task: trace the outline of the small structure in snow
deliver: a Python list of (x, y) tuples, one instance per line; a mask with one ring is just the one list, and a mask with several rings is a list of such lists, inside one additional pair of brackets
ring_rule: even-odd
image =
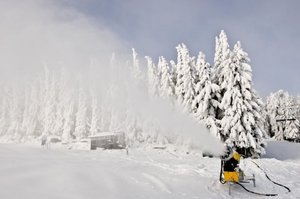
[(89, 136), (90, 141), (90, 149), (93, 150), (98, 149), (96, 148), (111, 149), (122, 149), (126, 148), (125, 137), (125, 136), (124, 132), (102, 132), (91, 136)]
[(55, 143), (53, 144), (61, 142), (61, 139), (57, 136), (50, 135), (52, 136), (50, 136), (44, 135), (42, 136), (41, 137), (41, 146), (48, 149), (50, 148), (51, 143)]

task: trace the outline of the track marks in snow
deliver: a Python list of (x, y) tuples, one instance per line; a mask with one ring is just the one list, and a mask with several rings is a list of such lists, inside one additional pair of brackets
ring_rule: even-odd
[(159, 189), (163, 191), (171, 194), (172, 193), (166, 184), (160, 179), (159, 178), (148, 173), (142, 173), (142, 174), (146, 179), (150, 181), (151, 184), (153, 184), (153, 186), (158, 188)]
[(217, 198), (227, 198), (228, 195), (224, 195), (224, 189), (226, 190), (227, 186), (226, 188), (227, 185), (222, 184), (217, 180), (212, 180), (207, 186), (207, 190)]

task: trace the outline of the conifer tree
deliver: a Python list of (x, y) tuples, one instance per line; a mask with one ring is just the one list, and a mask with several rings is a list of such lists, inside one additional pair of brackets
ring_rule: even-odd
[(159, 62), (158, 67), (161, 71), (160, 90), (161, 96), (164, 98), (171, 99), (174, 95), (174, 85), (171, 78), (172, 78), (170, 73), (171, 73), (169, 65), (165, 58), (161, 56), (160, 58), (159, 56)]
[[(269, 127), (270, 135), (272, 136), (277, 140), (286, 140), (293, 141), (299, 138), (299, 121), (297, 117), (297, 104), (295, 99), (286, 92), (282, 90), (270, 94), (267, 99), (266, 108), (268, 121), (270, 128)], [(290, 120), (294, 118), (296, 120)]]
[(20, 130), (21, 126), (22, 118), (22, 113), (20, 105), (20, 97), (16, 89), (12, 89), (12, 93), (9, 94), (10, 100), (8, 106), (8, 120), (9, 118), (8, 128), (6, 133), (8, 138), (19, 142), (23, 135), (22, 135)]
[(176, 64), (172, 59), (170, 62), (170, 67), (171, 65), (170, 70), (170, 74), (171, 82), (174, 88), (174, 90), (173, 88), (175, 97), (176, 99), (176, 87), (177, 81), (176, 83), (177, 78), (176, 65)]
[(76, 114), (75, 129), (74, 134), (76, 138), (76, 139), (80, 139), (84, 138), (88, 136), (88, 131), (87, 112), (86, 95), (82, 88), (79, 89), (78, 99), (77, 110)]
[(97, 100), (95, 96), (92, 97), (91, 112), (91, 116), (90, 133), (92, 135), (94, 135), (100, 132), (99, 124), (97, 123), (99, 123), (98, 106)]
[(292, 96), (291, 95), (288, 99), (287, 106), (285, 111), (286, 119), (290, 119), (285, 121), (285, 128), (284, 139), (290, 141), (296, 141), (300, 140), (300, 125), (299, 121), (297, 117), (297, 106), (296, 99)]
[(43, 97), (42, 102), (43, 100), (42, 114), (43, 128), (42, 135), (44, 136), (48, 136), (53, 134), (53, 130), (55, 122), (56, 112), (56, 95), (55, 80), (53, 74), (50, 74), (49, 69), (45, 65), (44, 72), (44, 84), (42, 88), (43, 88)]
[[(224, 115), (221, 120), (221, 137), (229, 146), (233, 146), (242, 150), (245, 156), (259, 156), (264, 153), (264, 144), (262, 139), (265, 135), (261, 120), (263, 119), (260, 114), (261, 111), (260, 100), (257, 96), (252, 84), (252, 72), (251, 67), (249, 64), (250, 60), (246, 52), (243, 51), (239, 42), (234, 47), (233, 53), (231, 53), (230, 61), (227, 66), (220, 71), (220, 75), (224, 78), (221, 87), (225, 90), (220, 106), (224, 112)], [(227, 85), (226, 89), (223, 85)]]
[(182, 45), (177, 46), (177, 60), (176, 73), (177, 71), (176, 86), (175, 91), (177, 98), (178, 102), (184, 107), (185, 111), (190, 112), (191, 110), (191, 105), (195, 95), (194, 86), (195, 81), (194, 72), (195, 72), (193, 59), (190, 57), (188, 49), (184, 44), (180, 44)]
[(197, 79), (198, 79), (197, 83), (195, 87), (195, 98), (192, 105), (193, 109), (194, 115), (198, 121), (204, 121), (204, 122), (210, 130), (212, 134), (218, 136), (218, 128), (215, 120), (216, 116), (215, 113), (217, 105), (218, 107), (218, 102), (214, 97), (219, 91), (219, 86), (211, 82), (211, 69), (209, 64), (205, 60), (205, 55), (201, 52), (200, 52), (196, 63)]
[(66, 143), (70, 142), (73, 139), (74, 135), (73, 135), (75, 123), (74, 109), (75, 105), (74, 100), (72, 97), (67, 96), (65, 100), (64, 101), (64, 114), (63, 112), (64, 122), (62, 136), (62, 141)]
[(65, 69), (62, 69), (59, 76), (59, 80), (57, 81), (56, 92), (56, 114), (54, 126), (53, 130), (55, 135), (58, 136), (62, 136), (63, 132), (64, 122), (64, 101), (66, 96), (67, 90), (67, 75)]
[(270, 94), (267, 99), (266, 102), (266, 109), (269, 120), (270, 129), (270, 133), (271, 137), (275, 137), (276, 140), (284, 140), (284, 129), (285, 131), (284, 123), (280, 122), (277, 122), (277, 120), (285, 119), (285, 109), (288, 96), (288, 93), (283, 91), (284, 90), (280, 90), (278, 91)]
[(142, 80), (143, 78), (143, 74), (140, 67), (139, 61), (137, 57), (138, 55), (134, 48), (132, 48), (133, 58), (132, 56), (133, 60), (132, 59), (133, 66), (132, 70), (133, 76), (136, 80)]
[[(221, 85), (221, 81), (222, 83), (224, 78), (221, 74), (224, 69), (228, 64), (228, 60), (230, 57), (230, 51), (227, 36), (224, 30), (222, 30), (219, 36), (220, 37), (216, 37), (216, 43), (214, 61), (213, 72), (213, 76), (212, 78), (215, 84), (216, 83), (217, 85)], [(225, 88), (220, 88), (223, 89)]]
[(26, 137), (29, 138), (37, 137), (38, 135), (37, 129), (38, 125), (38, 112), (40, 104), (38, 93), (38, 89), (36, 85), (31, 85), (30, 88), (25, 91), (25, 105), (23, 113), (22, 129), (24, 132)]
[(146, 56), (147, 64), (147, 76), (148, 88), (149, 96), (159, 96), (159, 93), (160, 79), (158, 75), (158, 71), (155, 65), (150, 57)]
[[(228, 71), (230, 60), (230, 51), (227, 36), (224, 30), (222, 30), (219, 36), (220, 37), (216, 37), (216, 43), (214, 61), (214, 67), (213, 65), (211, 76), (212, 74), (212, 83), (213, 83), (219, 86), (219, 91), (214, 97), (214, 99), (218, 101), (218, 104), (220, 104), (227, 88), (227, 86), (224, 80), (226, 75), (226, 71)], [(216, 124), (219, 128), (220, 130), (220, 121), (224, 116), (224, 112), (219, 106), (217, 107), (216, 108)], [(219, 138), (221, 135), (219, 131), (218, 134), (217, 132)]]

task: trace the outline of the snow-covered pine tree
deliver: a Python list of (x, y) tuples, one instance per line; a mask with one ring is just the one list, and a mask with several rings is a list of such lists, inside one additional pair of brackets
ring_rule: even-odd
[(91, 111), (90, 134), (93, 135), (94, 135), (100, 132), (99, 124), (98, 124), (100, 119), (99, 118), (98, 103), (96, 98), (93, 94), (92, 98)]
[(159, 96), (159, 91), (160, 77), (158, 76), (158, 72), (156, 67), (155, 66), (155, 65), (150, 57), (146, 56), (147, 64), (147, 74), (148, 90), (149, 96)]
[(57, 81), (56, 88), (56, 110), (56, 114), (53, 131), (56, 136), (62, 136), (63, 132), (64, 122), (64, 101), (66, 96), (67, 84), (67, 76), (66, 72), (64, 68), (62, 68), (59, 77), (59, 81)]
[(288, 100), (286, 109), (285, 110), (286, 119), (295, 119), (293, 120), (289, 120), (285, 121), (285, 128), (284, 139), (290, 141), (300, 141), (300, 124), (298, 119), (297, 118), (297, 106), (296, 99), (292, 96), (290, 96)]
[(53, 134), (53, 130), (55, 121), (56, 113), (56, 95), (55, 80), (53, 74), (51, 75), (47, 66), (45, 66), (44, 71), (44, 83), (42, 88), (43, 92), (43, 100), (42, 98), (43, 104), (42, 111), (42, 115), (43, 127), (42, 136), (48, 136)]
[(218, 85), (221, 85), (220, 81), (221, 82), (223, 82), (224, 77), (220, 75), (220, 74), (224, 67), (228, 64), (228, 60), (230, 56), (230, 52), (227, 35), (226, 34), (224, 30), (222, 30), (219, 36), (220, 37), (216, 37), (216, 43), (214, 61), (214, 65), (212, 69), (213, 70), (212, 77), (213, 81)]
[(24, 136), (20, 134), (20, 130), (22, 119), (22, 112), (20, 104), (20, 96), (15, 88), (14, 88), (10, 94), (9, 95), (10, 100), (8, 106), (8, 113), (9, 123), (6, 135), (7, 135), (8, 139), (12, 139), (15, 141), (20, 141), (20, 139)]
[[(228, 69), (230, 61), (230, 51), (227, 36), (224, 30), (222, 30), (219, 36), (220, 37), (216, 37), (216, 43), (214, 61), (214, 65), (212, 69), (212, 83), (213, 83), (219, 86), (219, 93), (221, 94), (217, 94), (215, 97), (218, 102), (221, 103), (222, 99), (227, 88), (227, 86), (225, 82), (224, 84), (225, 73)], [(217, 107), (216, 112), (216, 122), (219, 123), (219, 120), (222, 119), (224, 112), (219, 108), (221, 107)]]
[(25, 136), (29, 139), (37, 137), (39, 132), (37, 132), (38, 122), (38, 114), (40, 103), (40, 99), (38, 95), (38, 89), (36, 85), (34, 84), (32, 84), (29, 89), (26, 90), (25, 96), (25, 105), (23, 113), (23, 116), (22, 129), (25, 133)]
[(88, 136), (88, 130), (87, 111), (87, 100), (86, 95), (81, 85), (78, 92), (78, 99), (76, 116), (75, 125), (75, 129), (74, 134), (77, 140), (79, 140)]
[(100, 116), (99, 127), (100, 131), (104, 131), (107, 130), (106, 127), (106, 123), (105, 119), (106, 115), (105, 116), (106, 111), (105, 110), (105, 106), (103, 97), (102, 95), (99, 101), (99, 118)]
[(218, 101), (214, 98), (219, 91), (219, 86), (211, 82), (211, 69), (209, 63), (205, 59), (205, 55), (201, 52), (200, 52), (197, 59), (196, 66), (197, 75), (198, 79), (195, 88), (195, 97), (192, 104), (193, 111), (195, 118), (199, 121), (203, 121), (207, 126), (210, 130), (212, 134), (218, 136), (218, 128), (215, 119), (216, 117), (215, 112), (218, 105)]
[(270, 128), (269, 131), (269, 135), (277, 140), (284, 140), (284, 131), (285, 127), (283, 122), (277, 122), (277, 120), (284, 119), (286, 118), (285, 115), (284, 107), (287, 107), (286, 103), (288, 98), (289, 98), (288, 93), (283, 91), (284, 90), (279, 90), (278, 92), (272, 93), (267, 97), (266, 104), (266, 108), (268, 120)]
[(75, 106), (74, 97), (71, 93), (70, 91), (68, 92), (67, 92), (63, 102), (64, 111), (63, 113), (64, 123), (63, 125), (62, 140), (65, 144), (66, 143), (70, 142), (73, 138), (74, 137), (73, 134), (75, 126), (75, 110), (74, 112)]
[(159, 59), (158, 67), (161, 71), (160, 86), (160, 93), (163, 98), (171, 100), (174, 96), (174, 91), (175, 87), (170, 73), (171, 73), (169, 65), (165, 58), (162, 55)]
[(170, 70), (170, 75), (171, 81), (174, 86), (174, 98), (176, 98), (176, 93), (175, 91), (177, 82), (176, 81), (177, 77), (176, 68), (176, 64), (172, 59), (170, 62), (170, 67), (171, 65)]
[(115, 107), (111, 107), (110, 114), (110, 121), (109, 128), (108, 126), (109, 131), (114, 132), (119, 130), (121, 121), (119, 121), (119, 114), (120, 114), (118, 110), (117, 111)]
[[(296, 101), (293, 97), (289, 95), (289, 93), (282, 90), (270, 94), (267, 99), (266, 107), (268, 122), (270, 127), (269, 131), (271, 132), (269, 134), (277, 140), (286, 140), (293, 141), (299, 138), (299, 121), (297, 118), (297, 105)], [(295, 119), (294, 121), (289, 119)]]
[(24, 98), (23, 102), (24, 104), (22, 116), (22, 122), (20, 126), (20, 130), (22, 133), (22, 134), (26, 135), (27, 127), (29, 122), (28, 121), (30, 113), (29, 110), (30, 99), (29, 95), (30, 89), (26, 88), (24, 90)]
[(132, 48), (133, 62), (132, 61), (133, 65), (132, 71), (133, 77), (137, 80), (142, 80), (143, 78), (143, 74), (140, 67), (139, 61), (137, 55), (138, 57), (138, 55), (134, 48)]
[(175, 91), (177, 99), (179, 104), (183, 106), (185, 111), (190, 112), (191, 110), (191, 105), (193, 100), (195, 96), (194, 86), (195, 80), (195, 74), (194, 63), (193, 58), (190, 57), (188, 49), (185, 44), (182, 44), (176, 47), (177, 51), (177, 59), (176, 72), (177, 74)]
[(299, 120), (297, 121), (300, 121), (300, 96), (299, 94), (296, 98), (296, 102), (297, 108), (296, 107), (297, 111), (295, 112), (297, 112), (297, 116), (295, 117)]
[(176, 48), (177, 52), (177, 56), (176, 73), (176, 85), (175, 89), (176, 97), (178, 103), (181, 104), (183, 103), (185, 93), (184, 90), (183, 78), (184, 70), (183, 72), (184, 64), (184, 56), (182, 50), (182, 46), (180, 45), (179, 44)]
[(267, 95), (265, 108), (266, 112), (266, 122), (269, 123), (265, 126), (269, 127), (265, 130), (267, 130), (267, 134), (271, 137), (275, 137), (274, 136), (278, 130), (277, 131), (278, 127), (276, 126), (280, 124), (276, 122), (277, 115), (278, 113), (277, 114), (278, 99), (275, 98), (275, 93), (270, 93), (270, 94), (268, 97)]
[(242, 150), (245, 156), (249, 157), (258, 156), (264, 153), (264, 148), (263, 138), (265, 134), (262, 123), (260, 100), (253, 88), (252, 81), (252, 72), (251, 67), (249, 64), (250, 60), (247, 53), (243, 51), (239, 42), (235, 45), (227, 66), (226, 64), (219, 74), (223, 79), (220, 85), (223, 90), (224, 88), (224, 94), (220, 106), (224, 112), (224, 115), (221, 120), (221, 138), (227, 145), (236, 147)]

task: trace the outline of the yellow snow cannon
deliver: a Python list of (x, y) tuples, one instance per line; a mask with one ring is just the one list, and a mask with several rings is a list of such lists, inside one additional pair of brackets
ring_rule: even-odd
[(235, 151), (234, 151), (231, 157), (226, 161), (225, 162), (223, 168), (224, 166), (223, 174), (225, 183), (226, 182), (239, 182), (243, 177), (242, 170), (241, 172), (239, 168), (240, 158), (241, 158), (240, 154)]
[(220, 179), (219, 179), (222, 184), (228, 183), (229, 185), (229, 195), (231, 195), (231, 188), (233, 184), (238, 184), (242, 186), (241, 183), (249, 183), (249, 181), (253, 181), (253, 185), (255, 188), (255, 176), (253, 175), (252, 177), (248, 178), (244, 177), (244, 172), (240, 169), (239, 164), (241, 159), (241, 155), (236, 151), (231, 149), (228, 149), (226, 157), (222, 157), (221, 162)]
[[(278, 194), (276, 193), (261, 193), (250, 190), (243, 185), (243, 183), (248, 183), (252, 181), (253, 182), (253, 186), (256, 187), (256, 183), (255, 176), (253, 173), (251, 177), (249, 176), (244, 175), (244, 172), (240, 169), (239, 165), (241, 158), (241, 156), (237, 151), (233, 150), (229, 147), (227, 147), (227, 151), (225, 155), (221, 157), (221, 162), (220, 177), (219, 179), (222, 184), (228, 184), (229, 186), (229, 195), (231, 195), (231, 190), (233, 185), (236, 184), (243, 188), (246, 191), (252, 194), (263, 196), (278, 196)], [(280, 186), (284, 188), (288, 191), (287, 193), (292, 191), (288, 188), (288, 187), (272, 180), (270, 178), (267, 174), (257, 163), (252, 160), (249, 160), (254, 164), (258, 167), (258, 168), (264, 172), (267, 179), (271, 182), (278, 186)]]

